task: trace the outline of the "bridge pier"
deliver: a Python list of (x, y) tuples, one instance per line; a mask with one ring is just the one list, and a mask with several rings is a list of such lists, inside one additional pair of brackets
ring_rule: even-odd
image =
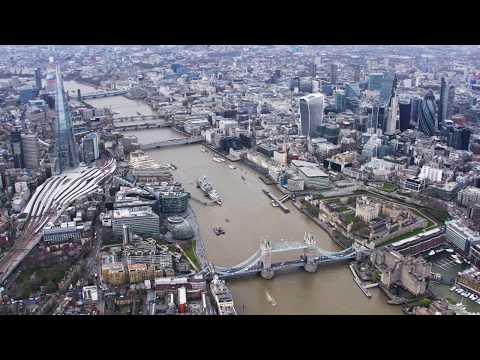
[(262, 278), (269, 280), (273, 278), (274, 276), (274, 272), (271, 266), (271, 258), (272, 250), (271, 243), (267, 240), (266, 239), (262, 242), (261, 247), (261, 253), (262, 269), (260, 275), (261, 273)]
[(261, 277), (267, 280), (269, 280), (273, 278), (274, 277), (274, 273), (273, 269), (262, 269), (261, 274), (260, 272)]
[(318, 270), (318, 265), (315, 260), (316, 252), (316, 242), (312, 235), (310, 234), (305, 233), (304, 238), (305, 243), (309, 247), (305, 248), (305, 262), (304, 267), (305, 271), (309, 272), (310, 273), (314, 273)]

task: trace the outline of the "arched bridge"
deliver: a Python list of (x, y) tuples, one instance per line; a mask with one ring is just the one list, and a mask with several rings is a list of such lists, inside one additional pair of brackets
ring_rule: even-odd
[[(325, 250), (317, 246), (313, 236), (309, 234), (305, 234), (304, 242), (285, 241), (270, 243), (268, 240), (264, 240), (257, 251), (241, 263), (231, 267), (211, 266), (202, 270), (204, 272), (216, 273), (221, 278), (225, 279), (242, 277), (250, 275), (258, 274), (267, 279), (273, 278), (275, 272), (290, 269), (299, 268), (303, 267), (307, 272), (316, 272), (319, 265), (350, 261), (354, 259), (356, 255), (356, 249), (351, 247), (339, 252), (334, 252)], [(276, 263), (272, 263), (272, 254), (299, 250), (304, 252), (298, 259)]]

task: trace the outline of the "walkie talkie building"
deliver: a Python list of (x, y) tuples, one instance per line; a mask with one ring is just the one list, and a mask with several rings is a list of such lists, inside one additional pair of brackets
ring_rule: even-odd
[(62, 173), (65, 169), (77, 167), (79, 163), (77, 145), (74, 138), (73, 130), (68, 107), (68, 102), (66, 101), (60, 67), (56, 66), (56, 92), (55, 103), (57, 116), (56, 123), (56, 132), (57, 136), (56, 141), (57, 165), (56, 167), (57, 173)]

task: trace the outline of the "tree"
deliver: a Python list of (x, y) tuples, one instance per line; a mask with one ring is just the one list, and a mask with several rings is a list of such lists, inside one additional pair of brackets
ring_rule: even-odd
[(425, 307), (429, 307), (432, 301), (430, 299), (426, 298), (422, 298), (419, 302), (419, 305)]

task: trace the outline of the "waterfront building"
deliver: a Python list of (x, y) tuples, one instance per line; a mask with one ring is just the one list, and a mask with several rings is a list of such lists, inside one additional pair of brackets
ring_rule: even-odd
[(120, 239), (123, 235), (123, 224), (127, 224), (134, 234), (150, 236), (160, 236), (160, 223), (159, 216), (153, 212), (150, 207), (133, 207), (131, 208), (122, 208), (113, 210), (112, 227), (114, 235)]
[(428, 262), (422, 257), (417, 258), (408, 256), (404, 256), (393, 250), (381, 250), (374, 251), (371, 255), (370, 259), (373, 264), (380, 272), (380, 281), (383, 286), (388, 289), (395, 285), (404, 288), (412, 294), (416, 296), (422, 295), (426, 292), (428, 281), (431, 276), (432, 264)]
[(185, 192), (179, 192), (168, 191), (164, 192), (159, 192), (159, 211), (162, 213), (180, 213), (186, 211), (188, 206), (188, 202), (189, 194)]
[(427, 136), (433, 136), (437, 128), (436, 124), (436, 120), (435, 113), (436, 113), (435, 106), (435, 97), (432, 91), (429, 90), (422, 101), (420, 105), (419, 114), (418, 113), (419, 118), (419, 122), (418, 127), (419, 131), (423, 132)]
[(314, 94), (310, 94), (304, 97), (300, 98), (299, 103), (300, 119), (298, 126), (300, 134), (301, 135), (309, 137), (315, 137), (316, 135), (317, 127), (321, 125), (323, 121), (324, 111), (324, 98), (323, 94), (318, 93)]
[(446, 237), (448, 241), (458, 249), (466, 256), (468, 256), (470, 251), (470, 247), (475, 244), (480, 244), (480, 236), (478, 232), (474, 232), (459, 220), (452, 220), (445, 222), (446, 228)]
[(79, 162), (78, 157), (78, 151), (73, 132), (72, 124), (68, 107), (68, 103), (65, 95), (62, 77), (60, 67), (57, 65), (56, 72), (56, 94), (55, 98), (56, 116), (56, 144), (55, 144), (57, 156), (57, 164), (56, 169), (57, 173), (62, 173), (65, 169), (77, 167)]

